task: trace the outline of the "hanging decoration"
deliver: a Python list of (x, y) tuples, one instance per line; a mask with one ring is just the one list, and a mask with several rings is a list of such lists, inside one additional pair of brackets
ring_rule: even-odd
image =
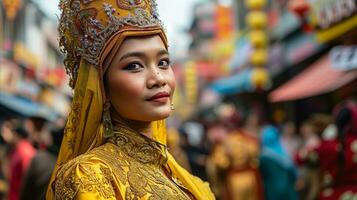
[(3, 6), (5, 11), (6, 17), (9, 21), (13, 21), (15, 18), (19, 9), (20, 9), (22, 2), (21, 0), (3, 0)]
[(187, 62), (185, 68), (184, 72), (185, 76), (185, 92), (186, 98), (188, 103), (192, 104), (196, 103), (197, 99), (198, 84), (197, 83), (197, 75), (196, 66), (194, 62)]
[(266, 4), (266, 0), (246, 0), (245, 3), (247, 7), (250, 11), (248, 13), (246, 17), (246, 23), (249, 28), (249, 34), (248, 32), (250, 42), (253, 48), (250, 58), (250, 62), (253, 68), (251, 79), (252, 85), (258, 90), (267, 90), (270, 85), (270, 79), (269, 74), (266, 69), (265, 66), (267, 62), (268, 58), (268, 38), (266, 29), (267, 23), (267, 16), (265, 12), (264, 13), (264, 8)]
[(311, 32), (312, 30), (312, 28), (307, 19), (307, 16), (309, 12), (310, 8), (310, 6), (307, 0), (291, 0), (288, 2), (288, 6), (291, 11), (301, 20), (303, 26), (303, 30), (306, 32)]

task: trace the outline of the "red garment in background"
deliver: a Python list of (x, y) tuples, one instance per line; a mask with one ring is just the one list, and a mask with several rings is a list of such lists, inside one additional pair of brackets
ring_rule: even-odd
[(339, 144), (337, 140), (326, 141), (322, 141), (319, 147), (314, 151), (318, 157), (319, 164), (322, 175), (323, 184), (331, 185), (331, 186), (322, 191), (319, 198), (325, 200), (340, 199), (342, 196), (349, 195), (357, 196), (357, 136), (355, 135), (348, 134), (345, 139), (344, 156), (344, 164), (342, 165), (342, 169), (340, 169), (341, 165), (339, 159), (338, 152)]
[(22, 182), (24, 176), (34, 155), (35, 155), (36, 151), (32, 145), (29, 141), (24, 139), (25, 140), (21, 140), (10, 155), (10, 180), (9, 178), (10, 185), (9, 196), (9, 200), (18, 200), (20, 195)]
[(322, 191), (320, 195), (320, 199), (324, 200), (347, 199), (356, 199), (357, 195), (357, 103), (349, 101), (343, 105), (337, 107), (335, 113), (343, 107), (348, 108), (351, 113), (351, 118), (349, 123), (346, 127), (346, 135), (344, 139), (343, 150), (343, 157), (344, 159), (341, 166), (341, 161), (339, 158), (338, 152), (341, 147), (339, 140), (325, 141), (317, 148), (315, 152), (317, 153), (323, 180), (323, 183), (330, 180), (331, 187), (326, 189)]

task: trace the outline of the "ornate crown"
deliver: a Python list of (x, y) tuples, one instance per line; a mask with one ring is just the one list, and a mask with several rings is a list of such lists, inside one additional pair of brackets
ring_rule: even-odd
[(70, 86), (74, 88), (78, 73), (79, 64), (81, 57), (98, 68), (99, 64), (100, 55), (108, 39), (116, 32), (128, 28), (139, 28), (158, 27), (162, 28), (162, 24), (159, 18), (157, 10), (157, 5), (155, 0), (61, 0), (59, 6), (62, 11), (58, 28), (60, 39), (59, 43), (61, 51), (65, 56), (64, 62), (67, 74), (70, 76)]

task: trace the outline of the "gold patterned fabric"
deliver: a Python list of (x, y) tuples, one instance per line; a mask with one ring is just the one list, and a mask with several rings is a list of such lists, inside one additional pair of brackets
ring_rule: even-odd
[(168, 177), (164, 172), (170, 169), (166, 165), (168, 158), (168, 154), (166, 146), (156, 141), (152, 140), (125, 127), (116, 128), (113, 138), (109, 138), (107, 142), (99, 147), (95, 148), (89, 152), (78, 157), (65, 164), (58, 173), (58, 177), (54, 184), (56, 199), (88, 199), (92, 198), (99, 199), (174, 199), (181, 200), (190, 199), (192, 195), (186, 187), (171, 173)]
[(59, 28), (61, 49), (65, 56), (65, 66), (71, 80), (70, 86), (74, 89), (74, 94), (62, 144), (54, 171), (47, 192), (46, 199), (154, 199), (189, 199), (206, 200), (215, 199), (208, 184), (193, 176), (180, 166), (166, 150), (166, 129), (164, 120), (152, 122), (153, 139), (144, 138), (139, 134), (133, 132), (126, 127), (117, 128), (113, 134), (114, 136), (108, 139), (104, 139), (103, 106), (106, 98), (103, 80), (103, 74), (123, 41), (128, 37), (138, 37), (152, 35), (159, 35), (167, 47), (167, 39), (157, 14), (155, 0), (61, 0), (60, 5), (62, 12)]

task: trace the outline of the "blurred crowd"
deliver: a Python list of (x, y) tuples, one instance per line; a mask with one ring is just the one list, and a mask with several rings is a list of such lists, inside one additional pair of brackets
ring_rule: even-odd
[(62, 139), (65, 121), (64, 119), (59, 119), (54, 122), (50, 122), (41, 117), (35, 116), (26, 118), (10, 118), (0, 122), (0, 131), (1, 135), (0, 152), (0, 199), (8, 199), (12, 200), (23, 199), (45, 199), (45, 195), (50, 177), (56, 162), (56, 159)]
[[(168, 146), (169, 150), (183, 167), (204, 180), (208, 181), (217, 198), (223, 200), (255, 200), (264, 199), (268, 200), (323, 199), (354, 199), (357, 194), (357, 104), (351, 100), (337, 104), (331, 114), (314, 114), (300, 124), (287, 120), (282, 123), (278, 123), (263, 121), (260, 112), (252, 110), (246, 115), (242, 115), (235, 106), (225, 103), (219, 104), (208, 112), (197, 116), (183, 123), (177, 128), (169, 128), (168, 137)], [(7, 119), (1, 122), (0, 169), (0, 189), (1, 199), (44, 199), (46, 190), (61, 142), (64, 130), (65, 120), (61, 119), (54, 122), (50, 122), (43, 118), (34, 116), (27, 118), (15, 118)]]
[(181, 164), (194, 174), (209, 182), (217, 198), (223, 200), (254, 200), (258, 199), (275, 200), (288, 200), (301, 199), (305, 200), (322, 199), (353, 199), (357, 196), (357, 103), (350, 101), (337, 104), (331, 114), (314, 114), (299, 124), (288, 120), (278, 123), (263, 121), (258, 111), (252, 111), (245, 117), (241, 115), (233, 105), (227, 104), (220, 104), (215, 109), (216, 115), (208, 120), (200, 118), (193, 119), (182, 124), (180, 128), (171, 130), (169, 136), (169, 149)]

